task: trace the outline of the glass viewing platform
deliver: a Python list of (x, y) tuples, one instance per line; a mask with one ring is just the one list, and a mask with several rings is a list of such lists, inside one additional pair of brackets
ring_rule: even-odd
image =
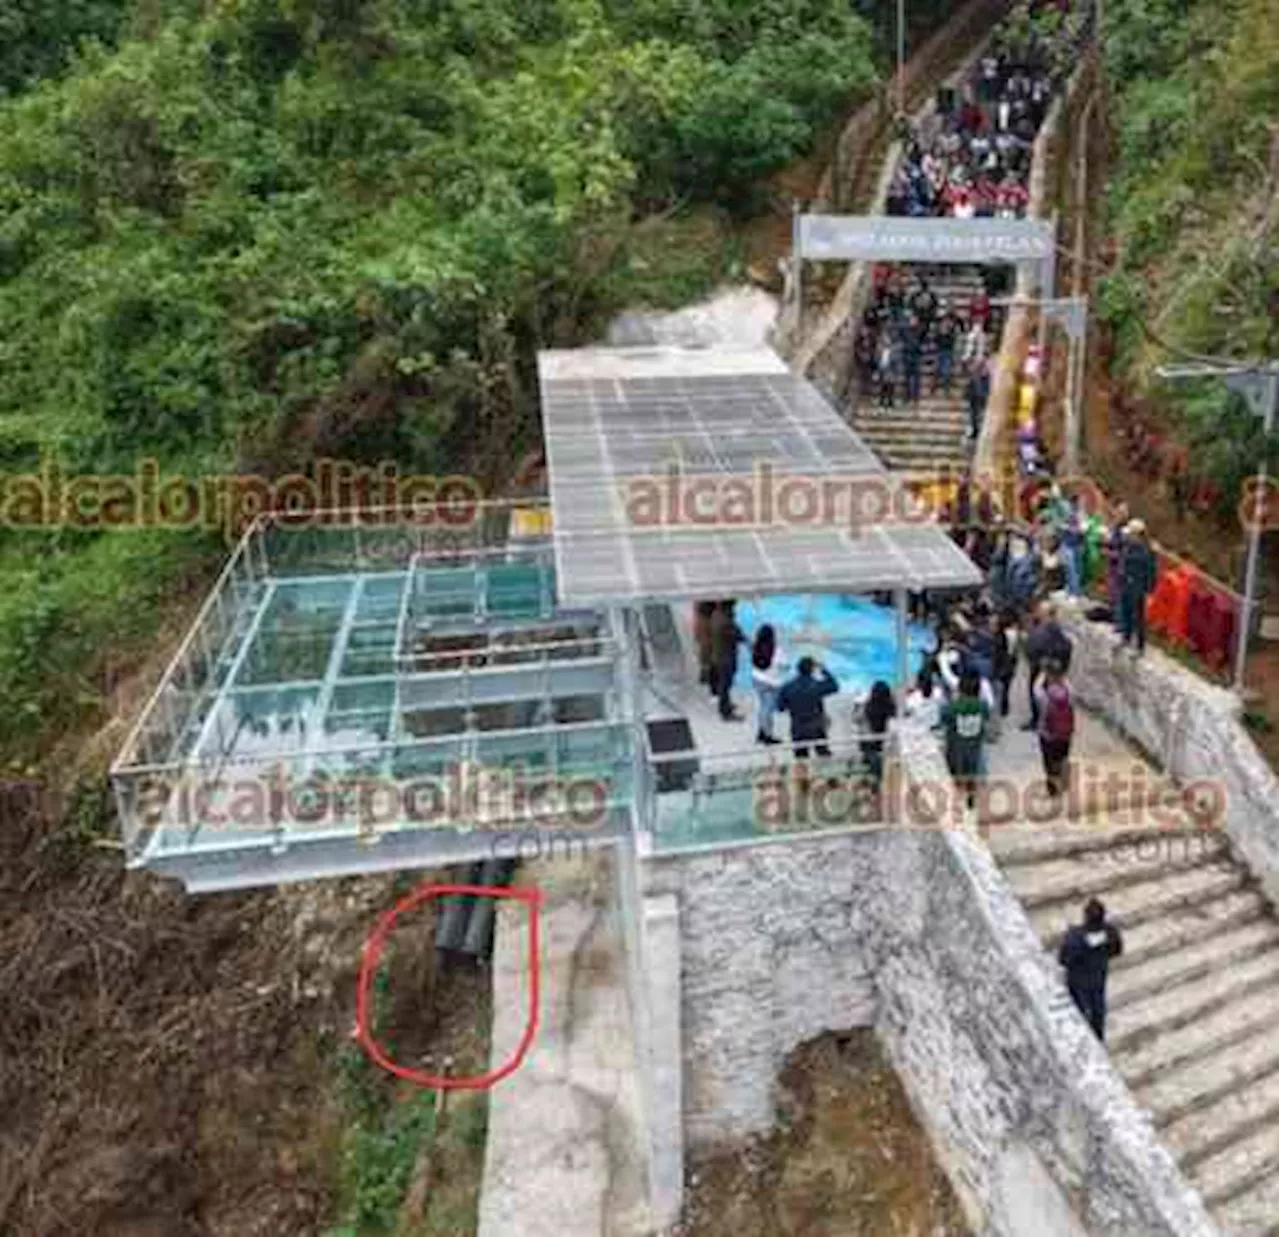
[[(693, 602), (704, 597), (770, 598), (789, 654), (850, 663), (839, 673), (847, 690), (869, 675), (904, 689), (922, 638), (906, 621), (906, 590), (966, 587), (979, 581), (975, 567), (937, 524), (916, 520), (786, 522), (761, 513), (735, 519), (636, 519), (629, 501), (658, 483), (747, 494), (780, 480), (796, 491), (895, 501), (900, 486), (819, 393), (766, 349), (636, 348), (544, 352), (538, 359), (551, 503), (478, 503), (457, 523), (445, 512), (345, 511), (260, 519), (242, 538), (112, 769), (128, 864), (175, 876), (197, 891), (542, 853), (549, 838), (564, 848), (627, 842), (631, 853), (733, 843), (869, 821), (863, 775), (878, 762), (873, 742), (854, 725), (853, 694), (832, 699), (831, 761), (804, 765), (814, 782), (842, 779), (845, 807), (807, 815), (775, 802), (795, 766), (789, 745), (751, 748), (752, 728), (720, 720), (699, 677), (689, 618)], [(782, 623), (775, 603), (826, 594)], [(892, 607), (864, 600), (872, 593), (892, 594)]]
[(481, 858), (513, 852), (525, 831), (554, 825), (588, 844), (615, 837), (626, 826), (633, 799), (634, 722), (625, 716), (617, 678), (621, 643), (616, 616), (558, 606), (550, 542), (510, 535), (511, 508), (486, 508), (468, 531), (379, 523), (362, 516), (336, 526), (259, 523), (241, 541), (112, 771), (129, 862), (183, 878), (192, 887), (225, 887)]

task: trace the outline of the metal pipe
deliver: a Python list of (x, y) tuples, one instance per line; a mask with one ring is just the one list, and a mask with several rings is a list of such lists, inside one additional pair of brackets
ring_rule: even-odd
[(897, 9), (897, 109), (899, 117), (904, 115), (906, 110), (905, 93), (905, 0), (898, 0)]
[[(1247, 554), (1244, 593), (1240, 616), (1233, 683), (1234, 691), (1243, 694), (1247, 664), (1249, 637), (1254, 612), (1257, 569), (1262, 529), (1266, 513), (1267, 463), (1265, 455), (1255, 481), (1255, 504)], [(1280, 379), (1273, 373), (1270, 379), (1270, 396), (1264, 423), (1264, 438), (1270, 434), (1276, 422), (1277, 401), (1280, 396)]]

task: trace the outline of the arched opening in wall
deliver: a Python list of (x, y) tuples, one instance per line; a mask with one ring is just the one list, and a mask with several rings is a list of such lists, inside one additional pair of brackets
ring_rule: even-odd
[(930, 1233), (945, 1237), (966, 1237), (971, 1231), (923, 1127), (916, 1120), (902, 1085), (871, 1029), (826, 1033), (792, 1051), (777, 1079), (779, 1120), (772, 1133), (694, 1156), (689, 1161), (682, 1237), (848, 1237), (852, 1234)]

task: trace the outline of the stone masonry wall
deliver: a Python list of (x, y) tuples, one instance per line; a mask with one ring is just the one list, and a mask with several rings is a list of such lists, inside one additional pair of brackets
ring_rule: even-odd
[(704, 855), (653, 860), (647, 866), (649, 893), (674, 893), (680, 900), (680, 1019), (683, 1037), (684, 1138), (694, 1151), (770, 1131), (775, 1121), (774, 1081), (786, 1057), (798, 1045), (824, 1032), (873, 1025), (875, 1000), (868, 945), (867, 890), (886, 888), (884, 835), (872, 833), (794, 844), (767, 844)]
[(1231, 692), (1212, 684), (1158, 650), (1150, 648), (1141, 660), (1117, 651), (1115, 635), (1110, 625), (1087, 622), (1078, 605), (1065, 601), (1059, 606), (1061, 620), (1075, 642), (1070, 679), (1081, 703), (1096, 711), (1142, 748), (1169, 775), (1185, 783), (1207, 781), (1213, 784), (1224, 808), (1222, 825), (1236, 853), (1257, 878), (1273, 904), (1277, 898), (1279, 792), (1276, 778), (1241, 723), (1239, 702)]
[[(694, 1151), (767, 1131), (775, 1125), (775, 1076), (793, 1047), (825, 1031), (875, 1026), (976, 1232), (984, 1237), (1084, 1237), (1212, 1237), (1208, 1217), (1076, 1011), (1015, 897), (980, 841), (966, 831), (891, 828), (652, 860), (647, 866), (649, 891), (679, 898), (684, 1135)], [(936, 740), (915, 730), (897, 732), (902, 771), (910, 782), (948, 784)], [(939, 816), (951, 818), (950, 804), (938, 804)]]

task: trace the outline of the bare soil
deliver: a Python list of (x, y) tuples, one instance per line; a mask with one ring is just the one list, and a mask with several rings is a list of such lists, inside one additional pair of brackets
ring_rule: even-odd
[(781, 1125), (772, 1135), (692, 1162), (686, 1208), (678, 1237), (962, 1237), (970, 1232), (950, 1186), (934, 1158), (927, 1136), (915, 1119), (901, 1085), (870, 1030), (843, 1035), (826, 1035), (797, 1049), (779, 1078)]
[[(365, 937), (376, 916), (413, 877), (355, 879), (260, 893), (190, 897), (174, 884), (123, 872), (118, 854), (100, 851), (38, 812), (22, 820), (12, 811), (0, 836), (0, 1142), (0, 1232), (13, 1237), (291, 1237), (321, 1232), (332, 1219), (344, 1114), (336, 1097), (335, 1060), (353, 1026), (354, 982)], [(389, 1004), (396, 1021), (411, 1021), (439, 1058), (472, 1065), (487, 1040), (487, 974), (462, 971), (425, 987), (416, 985), (404, 940), (389, 959)], [(415, 938), (430, 937), (430, 914), (412, 927)], [(389, 1076), (378, 1074), (374, 1086), (395, 1087)]]

